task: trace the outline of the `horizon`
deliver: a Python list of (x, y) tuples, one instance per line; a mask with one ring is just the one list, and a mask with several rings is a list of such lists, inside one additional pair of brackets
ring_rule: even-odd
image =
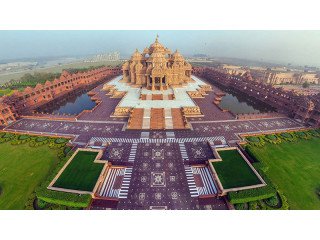
[(230, 30), (224, 31), (220, 30), (200, 31), (131, 31), (67, 31), (24, 31), (0, 31), (0, 61), (7, 61), (19, 59), (57, 58), (62, 57), (76, 57), (93, 55), (108, 52), (119, 51), (122, 57), (128, 57), (134, 52), (136, 48), (141, 52), (146, 47), (153, 43), (158, 33), (160, 42), (174, 52), (177, 48), (184, 56), (191, 56), (195, 54), (205, 54), (214, 58), (231, 58), (287, 65), (287, 64), (305, 66), (305, 65), (319, 67), (320, 65), (320, 47), (318, 43), (320, 40), (320, 31), (248, 31)]

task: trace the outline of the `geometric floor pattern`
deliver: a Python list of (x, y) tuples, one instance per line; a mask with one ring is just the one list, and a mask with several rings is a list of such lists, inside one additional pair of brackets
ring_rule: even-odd
[(214, 183), (212, 176), (208, 167), (204, 166), (199, 167), (193, 166), (191, 166), (196, 185), (199, 195), (212, 195), (217, 193), (217, 189)]
[(120, 192), (121, 184), (123, 179), (124, 171), (125, 173), (125, 168), (111, 168), (108, 173), (99, 192), (99, 195), (102, 197), (114, 198), (118, 198)]

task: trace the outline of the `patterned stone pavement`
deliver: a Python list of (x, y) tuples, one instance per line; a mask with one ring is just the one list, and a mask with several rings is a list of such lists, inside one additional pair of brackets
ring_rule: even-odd
[(197, 209), (197, 199), (191, 197), (186, 177), (184, 173), (184, 164), (181, 158), (178, 144), (175, 143), (157, 144), (142, 143), (144, 144), (138, 144), (138, 149), (136, 159), (133, 167), (134, 171), (133, 172), (127, 199), (120, 200), (118, 207), (118, 209), (149, 209), (155, 207), (162, 207), (165, 209)]

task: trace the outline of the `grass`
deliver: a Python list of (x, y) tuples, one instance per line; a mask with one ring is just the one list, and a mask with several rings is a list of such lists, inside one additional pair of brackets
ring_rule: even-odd
[(54, 184), (53, 187), (65, 188), (68, 189), (84, 191), (92, 191), (101, 172), (103, 168), (103, 164), (95, 163), (93, 162), (98, 153), (96, 152), (83, 151), (79, 151), (63, 172)]
[(224, 150), (219, 152), (220, 157), (221, 155), (222, 161), (220, 162), (214, 162), (212, 163), (225, 190), (226, 189), (255, 185), (262, 183), (259, 179), (242, 157), (237, 150)]
[(47, 176), (54, 167), (58, 161), (57, 150), (53, 150), (46, 146), (40, 146), (36, 148), (29, 147), (28, 145), (11, 145), (10, 142), (0, 144), (0, 184), (2, 188), (2, 193), (0, 196), (0, 209), (23, 209), (29, 197), (40, 183), (45, 180)]
[(290, 209), (320, 209), (320, 200), (316, 193), (317, 190), (320, 186), (320, 139), (318, 138), (312, 138), (308, 140), (299, 140), (296, 142), (284, 142), (280, 144), (271, 144), (267, 143), (263, 148), (249, 146), (249, 149), (256, 159), (264, 163), (269, 167), (266, 173), (271, 180), (284, 194), (287, 198), (289, 203)]

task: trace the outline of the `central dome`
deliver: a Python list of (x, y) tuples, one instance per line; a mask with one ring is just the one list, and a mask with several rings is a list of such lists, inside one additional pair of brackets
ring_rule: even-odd
[(173, 55), (170, 50), (162, 45), (159, 41), (157, 36), (154, 43), (151, 44), (150, 47), (143, 50), (142, 55), (137, 49), (133, 54), (130, 60), (125, 63), (122, 68), (123, 72), (123, 81), (137, 85), (144, 86), (153, 90), (159, 89), (161, 90), (169, 88), (172, 85), (181, 85), (191, 81), (191, 72), (192, 68), (190, 64), (186, 62), (181, 54), (177, 50)]

